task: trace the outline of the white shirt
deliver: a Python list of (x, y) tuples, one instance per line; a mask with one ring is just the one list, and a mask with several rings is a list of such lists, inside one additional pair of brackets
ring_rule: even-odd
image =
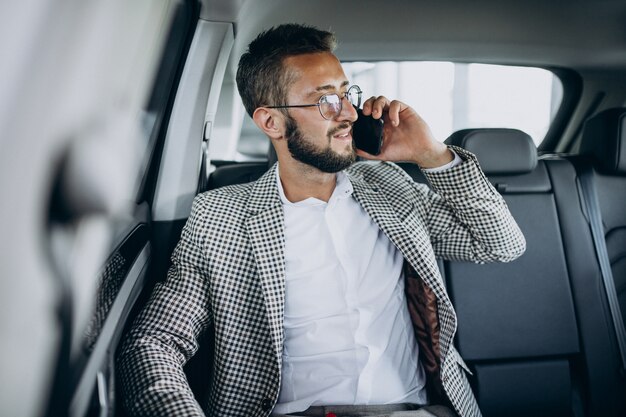
[(277, 181), (285, 216), (285, 243), (286, 289), (284, 320), (284, 341), (281, 392), (274, 412), (285, 414), (304, 410), (313, 405), (412, 403), (423, 404), (427, 403), (424, 371), (418, 360), (418, 349), (406, 303), (402, 270), (403, 256), (352, 197), (352, 186), (344, 172), (337, 174), (337, 185), (328, 203), (311, 197), (295, 204), (287, 200), (277, 171)]

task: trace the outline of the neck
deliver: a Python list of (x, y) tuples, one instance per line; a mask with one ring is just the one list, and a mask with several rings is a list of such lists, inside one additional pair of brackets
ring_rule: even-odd
[(311, 197), (327, 202), (330, 198), (336, 186), (336, 174), (323, 172), (315, 168), (297, 161), (292, 160), (290, 161), (281, 161), (278, 166), (280, 178), (285, 194), (288, 200), (293, 203), (299, 202)]

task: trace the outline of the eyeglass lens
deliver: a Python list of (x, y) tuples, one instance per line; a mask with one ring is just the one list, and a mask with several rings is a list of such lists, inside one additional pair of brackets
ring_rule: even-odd
[[(320, 102), (320, 111), (323, 117), (327, 119), (333, 119), (341, 113), (343, 100), (338, 94), (328, 94), (321, 97)], [(355, 107), (359, 107), (361, 99), (361, 89), (357, 86), (352, 86), (345, 94), (346, 99)]]

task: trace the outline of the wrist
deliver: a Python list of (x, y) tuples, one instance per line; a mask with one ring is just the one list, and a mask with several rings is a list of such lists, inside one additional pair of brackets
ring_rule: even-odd
[(432, 149), (425, 151), (421, 152), (413, 161), (421, 168), (426, 169), (437, 168), (447, 164), (453, 161), (455, 157), (454, 153), (445, 145), (442, 143), (438, 143), (438, 145)]

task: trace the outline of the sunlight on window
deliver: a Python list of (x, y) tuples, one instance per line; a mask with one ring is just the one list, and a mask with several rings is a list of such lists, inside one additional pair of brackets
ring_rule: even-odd
[(551, 121), (553, 74), (545, 70), (534, 68), (512, 67), (472, 64), (469, 68), (469, 84), (468, 95), (469, 99), (468, 114), (469, 124), (486, 127), (507, 127), (519, 129), (529, 134), (537, 144), (543, 139)]
[(529, 134), (537, 145), (543, 140), (562, 98), (562, 86), (557, 77), (547, 70), (535, 68), (477, 64), (460, 64), (448, 62), (383, 62), (375, 63), (355, 62), (343, 64), (346, 74), (353, 83), (360, 85), (364, 92), (364, 98), (381, 95), (401, 100), (412, 106), (429, 124), (435, 136), (442, 141), (455, 131), (467, 128), (496, 127), (517, 128)]

